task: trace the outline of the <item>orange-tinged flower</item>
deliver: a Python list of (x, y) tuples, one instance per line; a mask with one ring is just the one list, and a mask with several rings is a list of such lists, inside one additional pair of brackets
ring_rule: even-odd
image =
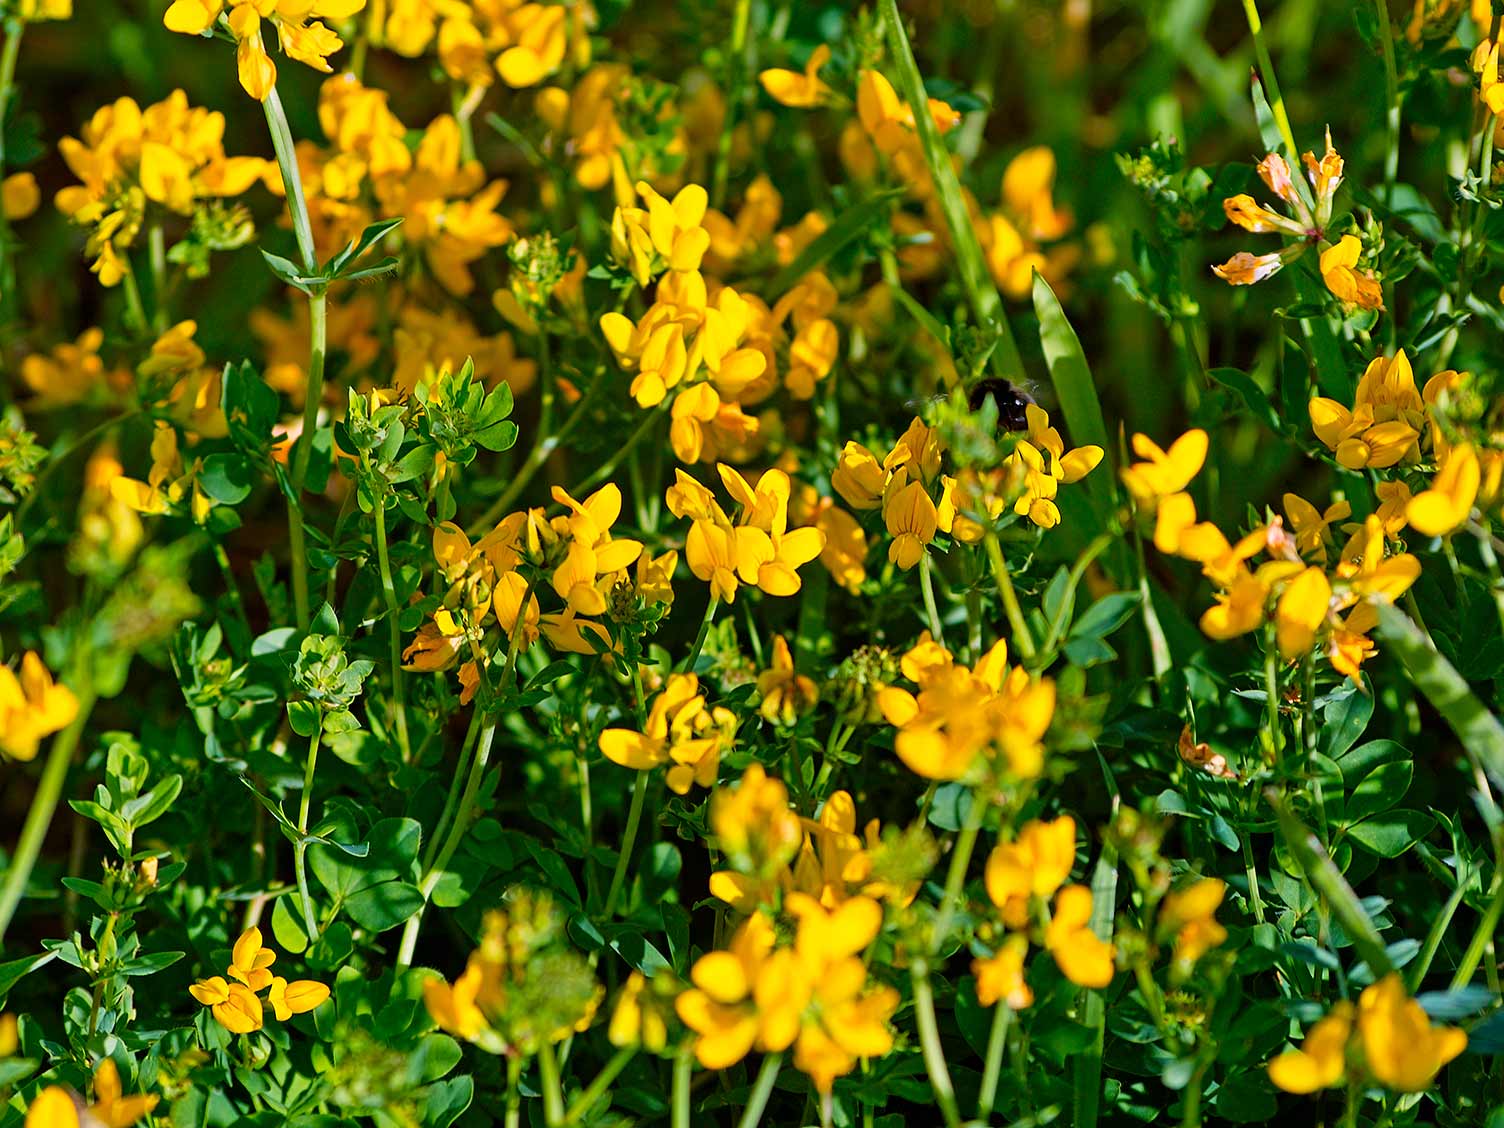
[(985, 884), (990, 899), (1001, 911), (1005, 923), (1012, 928), (1022, 928), (1027, 923), (1031, 897), (1050, 898), (1068, 879), (1075, 860), (1075, 822), (1070, 816), (1061, 816), (1049, 822), (1031, 820), (1022, 827), (1013, 841), (998, 844), (988, 857), (985, 869)]
[(1382, 288), (1372, 272), (1356, 269), (1363, 249), (1361, 241), (1353, 235), (1345, 235), (1332, 247), (1322, 252), (1320, 259), (1320, 270), (1327, 288), (1343, 302), (1361, 309), (1384, 311)]
[(1159, 908), (1158, 928), (1161, 933), (1174, 937), (1175, 958), (1186, 965), (1193, 964), (1208, 951), (1221, 945), (1227, 938), (1227, 931), (1215, 918), (1215, 913), (1225, 894), (1225, 882), (1214, 878), (1202, 878), (1187, 886), (1166, 895)]
[(977, 1000), (984, 1006), (992, 1006), (1001, 1001), (1015, 1011), (1031, 1006), (1035, 998), (1026, 980), (1024, 964), (1028, 949), (1028, 942), (1025, 936), (1016, 933), (1008, 936), (991, 957), (973, 959), (971, 967), (976, 980)]

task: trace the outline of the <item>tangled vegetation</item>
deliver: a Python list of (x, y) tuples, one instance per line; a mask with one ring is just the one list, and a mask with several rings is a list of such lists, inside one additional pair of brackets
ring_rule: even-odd
[(1504, 812), (1504, 400), (1497, 335), (1504, 331), (1504, 79), (1492, 0), (965, 0), (834, 4), (765, 0), (164, 0), (134, 7), (0, 0), (0, 1128), (817, 1125), (1224, 1123), (1504, 1126)]

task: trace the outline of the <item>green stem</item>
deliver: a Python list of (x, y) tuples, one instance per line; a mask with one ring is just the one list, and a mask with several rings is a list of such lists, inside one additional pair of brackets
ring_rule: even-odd
[(920, 958), (914, 961), (911, 970), (916, 1023), (920, 1039), (924, 1064), (947, 1128), (959, 1128), (961, 1120), (953, 1086), (940, 1041), (932, 987), (930, 981), (927, 960)]
[(673, 1067), (671, 1128), (690, 1128), (690, 1084), (693, 1062), (692, 1048), (687, 1046), (678, 1052), (675, 1058)]
[(1074, 564), (1069, 574), (1066, 593), (1049, 625), (1042, 651), (1046, 658), (1052, 658), (1064, 632), (1069, 609), (1074, 605), (1074, 596), (1088, 568), (1113, 542), (1113, 535), (1105, 533), (1097, 536), (1088, 546)]
[(686, 658), (679, 668), (680, 672), (692, 672), (706, 640), (711, 623), (719, 602), (717, 598), (712, 597), (707, 606), (706, 611), (691, 649)]
[(995, 1004), (995, 1012), (987, 1047), (977, 1111), (977, 1120), (987, 1123), (994, 1108), (1000, 1079), (1002, 1059), (1013, 1012), (1005, 1002), (1000, 1001)]
[(604, 463), (570, 490), (571, 495), (577, 498), (583, 498), (585, 494), (605, 481), (613, 474), (624, 459), (632, 452), (654, 427), (662, 415), (667, 409), (671, 401), (665, 400), (663, 404), (651, 410), (622, 446)]
[(593, 1109), (617, 1077), (637, 1053), (637, 1046), (628, 1046), (619, 1049), (585, 1090), (570, 1104), (563, 1123), (566, 1127), (577, 1123)]
[[(26, 891), (26, 887), (52, 821), (68, 772), (94, 703), (93, 685), (86, 681), (78, 693), (78, 710), (72, 722), (54, 738), (43, 773), (32, 801), (18, 841), (6, 870), (4, 884), (0, 891), (0, 951), (7, 930)], [(85, 655), (78, 668), (83, 669), (88, 659)]]
[(148, 235), (149, 257), (153, 287), (153, 308), (152, 329), (158, 336), (167, 330), (169, 322), (169, 312), (167, 300), (166, 256), (164, 232), (160, 221), (151, 225)]
[[(291, 481), (293, 498), (289, 499), (289, 540), (296, 625), (306, 630), (310, 620), (304, 518), (301, 500), (317, 424), (318, 410), (322, 397), (327, 331), (326, 293), (321, 285), (308, 292), (310, 316), (310, 350), (302, 429), (292, 458)], [(274, 84), (262, 103), (282, 179), (287, 204), (304, 269), (309, 276), (318, 274), (318, 263), (306, 198), (297, 163), (295, 145), (277, 89)]]
[(611, 919), (623, 884), (628, 864), (639, 828), (645, 800), (649, 772), (637, 771), (622, 846), (605, 901), (603, 916), (607, 920)]
[(520, 1128), (520, 1105), (519, 1082), (523, 1062), (521, 1058), (516, 1056), (509, 1056), (507, 1060), (507, 1076), (505, 1128)]
[(921, 587), (932, 639), (943, 646), (943, 631), (935, 597), (930, 558), (927, 550), (921, 554), (919, 564)]
[(1031, 662), (1037, 653), (1030, 629), (1024, 616), (1012, 583), (1008, 566), (995, 533), (989, 531), (984, 538), (984, 545), (1012, 633), (1012, 646), (1024, 662)]
[(32, 483), (30, 490), (15, 511), (15, 528), (22, 531), (24, 519), (41, 493), (43, 486), (58, 467), (80, 452), (91, 446), (94, 441), (113, 428), (141, 414), (141, 409), (137, 408), (105, 420), (88, 430), (62, 453), (51, 457)]
[(378, 558), (383, 591), (388, 611), (387, 619), (397, 737), (403, 764), (410, 763), (412, 757), (405, 702), (405, 693), (401, 659), (402, 643), (398, 601), (391, 570), (385, 516), (384, 498), (378, 496), (373, 507)]
[(1379, 32), (1385, 72), (1386, 96), (1387, 149), (1385, 159), (1385, 202), (1387, 207), (1393, 207), (1399, 155), (1401, 112), (1394, 38), (1388, 6), (1388, 0), (1374, 0), (1379, 22)]
[(1450, 989), (1454, 991), (1459, 989), (1470, 981), (1480, 962), (1487, 947), (1494, 937), (1504, 910), (1504, 872), (1496, 872), (1490, 891), (1490, 898), (1477, 928), (1452, 979)]
[(319, 928), (310, 893), (306, 872), (307, 831), (318, 751), (322, 733), (322, 712), (319, 719), (309, 745), (305, 767), (303, 789), (300, 799), (298, 825), (300, 836), (294, 851), (295, 873), (304, 919), (305, 929), (310, 942), (319, 937)]
[(898, 90), (910, 108), (936, 193), (967, 295), (979, 325), (996, 330), (999, 339), (990, 357), (995, 373), (1002, 378), (1018, 378), (1024, 371), (1022, 359), (1004, 313), (1001, 297), (987, 268), (953, 164), (928, 107), (928, 97), (896, 0), (880, 0), (878, 7), (884, 23), (889, 50), (897, 70)]
[(782, 1062), (782, 1053), (772, 1053), (764, 1056), (762, 1063), (742, 1115), (737, 1124), (737, 1128), (758, 1128), (763, 1115), (772, 1093)]
[(471, 718), (451, 780), (445, 803), (428, 843), (422, 862), (425, 871), (430, 867), (449, 827), (467, 774), (467, 768), (480, 732), (481, 709), (473, 709)]
[(544, 1104), (544, 1115), (547, 1128), (560, 1128), (564, 1121), (565, 1111), (558, 1060), (553, 1044), (545, 1039), (539, 1049), (538, 1058), (541, 1085)]
[(726, 62), (725, 87), (726, 94), (724, 115), (716, 155), (711, 187), (710, 202), (712, 207), (719, 208), (723, 206), (726, 194), (737, 109), (743, 99), (742, 82), (746, 72), (745, 58), (751, 7), (751, 0), (737, 0)]
[(1252, 835), (1249, 831), (1241, 836), (1249, 893), (1250, 904), (1257, 924), (1262, 925), (1266, 923), (1264, 907), (1259, 886), (1258, 873), (1252, 845)]
[[(14, 17), (5, 21), (4, 28), (6, 35), (4, 47), (0, 51), (0, 123), (7, 119), (11, 99), (13, 95), (15, 74), (25, 26), (25, 22)], [(8, 221), (0, 208), (0, 327), (9, 326), (14, 316), (13, 303), (16, 285), (15, 265), (11, 253), (11, 234)], [(3, 130), (0, 130), (0, 179), (4, 179), (6, 158)]]
[(1269, 104), (1282, 138), (1289, 151), (1289, 158), (1293, 162), (1298, 159), (1299, 153), (1265, 39), (1256, 0), (1242, 0), (1248, 25), (1253, 38), (1262, 80), (1266, 88)]
[(973, 790), (967, 816), (953, 849), (942, 900), (933, 928), (929, 950), (932, 955), (938, 954), (947, 939), (952, 919), (960, 901), (967, 872), (987, 806), (977, 790)]

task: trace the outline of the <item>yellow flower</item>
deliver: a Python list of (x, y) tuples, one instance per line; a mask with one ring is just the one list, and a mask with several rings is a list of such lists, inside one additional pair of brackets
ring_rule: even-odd
[(161, 1098), (154, 1094), (124, 1096), (120, 1075), (113, 1059), (105, 1057), (96, 1066), (93, 1077), (95, 1102), (87, 1108), (88, 1120), (80, 1115), (81, 1102), (76, 1101), (72, 1093), (62, 1086), (49, 1086), (41, 1091), (28, 1109), (24, 1128), (79, 1128), (80, 1124), (104, 1125), (108, 1128), (127, 1128), (152, 1112)]
[(809, 978), (792, 950), (774, 950), (775, 934), (767, 918), (757, 913), (743, 922), (726, 950), (711, 951), (696, 961), (689, 974), (694, 987), (681, 993), (674, 1004), (680, 1020), (696, 1034), (695, 1053), (702, 1067), (721, 1070), (743, 1059), (755, 1046), (765, 1052), (783, 1052), (793, 1043), (800, 1030), (800, 1016), (812, 992)]
[(440, 978), (430, 977), (422, 981), (425, 1005), (430, 1015), (441, 1029), (466, 1041), (477, 1041), (489, 1027), (485, 1016), (476, 1002), (483, 985), (484, 967), (477, 954), (472, 954), (465, 972), (451, 985)]
[(1166, 452), (1145, 435), (1134, 434), (1131, 449), (1144, 461), (1132, 464), (1121, 471), (1122, 480), (1136, 500), (1142, 504), (1151, 503), (1183, 491), (1200, 470), (1205, 461), (1209, 440), (1205, 430), (1193, 429), (1181, 435)]
[(852, 508), (859, 511), (876, 509), (882, 506), (887, 477), (886, 471), (873, 453), (860, 443), (848, 440), (843, 448), (837, 465), (831, 475), (831, 485)]
[(722, 749), (729, 746), (735, 729), (735, 716), (725, 709), (708, 710), (694, 674), (671, 674), (654, 701), (642, 733), (627, 729), (605, 729), (597, 740), (600, 750), (609, 759), (622, 766), (641, 771), (672, 763), (666, 778), (671, 789), (685, 795), (693, 782), (705, 788), (714, 783)]
[(1365, 989), (1358, 1002), (1357, 1026), (1367, 1070), (1383, 1086), (1396, 1092), (1420, 1092), (1430, 1087), (1440, 1069), (1464, 1050), (1468, 1042), (1467, 1034), (1458, 1028), (1433, 1026), (1419, 1003), (1408, 996), (1398, 973), (1392, 973)]
[(1052, 917), (1045, 936), (1045, 946), (1050, 951), (1061, 971), (1072, 982), (1082, 987), (1103, 988), (1110, 983), (1114, 973), (1115, 950), (1112, 945), (1098, 938), (1089, 927), (1093, 898), (1089, 888), (1073, 884), (1061, 890), (1056, 900)]
[(1267, 586), (1254, 575), (1244, 571), (1233, 580), (1228, 589), (1216, 595), (1216, 604), (1205, 612), (1200, 621), (1200, 628), (1211, 638), (1224, 641), (1255, 630), (1264, 620), (1264, 606), (1269, 594)]
[[(797, 852), (803, 839), (803, 831), (799, 818), (790, 807), (787, 789), (782, 781), (767, 775), (761, 764), (753, 762), (735, 786), (717, 788), (710, 803), (709, 822), (718, 846), (739, 871), (761, 877), (770, 876), (788, 863)], [(715, 890), (717, 874), (711, 878), (712, 893), (719, 896)]]
[[(283, 53), (321, 72), (333, 71), (326, 58), (343, 46), (342, 40), (319, 19), (346, 20), (364, 7), (365, 0), (235, 0), (230, 0), (229, 26), (236, 39), (239, 79), (246, 92), (258, 100), (265, 100), (276, 80), (276, 70), (264, 47), (260, 25), (262, 16), (269, 17), (275, 26)], [(225, 5), (223, 0), (174, 0), (164, 14), (163, 24), (171, 31), (200, 36), (214, 27)]]
[(268, 997), (278, 1021), (288, 1021), (293, 1015), (311, 1012), (329, 998), (331, 989), (325, 984), (309, 980), (297, 980), (290, 982), (279, 976), (271, 980)]
[(889, 561), (906, 570), (913, 568), (924, 555), (938, 528), (938, 515), (936, 507), (922, 482), (916, 479), (886, 498), (883, 504), (885, 526), (893, 538), (888, 555)]
[(1208, 951), (1221, 945), (1227, 938), (1226, 929), (1215, 920), (1215, 913), (1225, 894), (1225, 883), (1219, 879), (1203, 878), (1184, 888), (1170, 892), (1160, 904), (1157, 928), (1162, 934), (1174, 936), (1175, 959), (1186, 965), (1193, 964)]
[(1340, 1084), (1346, 1072), (1346, 1048), (1352, 1031), (1353, 1009), (1350, 1003), (1342, 1001), (1311, 1027), (1300, 1050), (1285, 1051), (1268, 1064), (1269, 1078), (1279, 1089), (1296, 1094), (1308, 1094)]
[(50, 673), (36, 653), (29, 651), (22, 656), (19, 675), (8, 666), (0, 665), (0, 752), (15, 760), (28, 761), (36, 756), (41, 738), (64, 728), (74, 720), (78, 712), (78, 698), (64, 685), (55, 684)]
[(34, 174), (27, 172), (18, 172), (0, 181), (0, 212), (8, 222), (15, 222), (25, 219), (35, 213), (40, 203), (40, 192)]
[(227, 971), (228, 975), (258, 993), (272, 983), (273, 976), (268, 969), (276, 960), (276, 952), (262, 945), (262, 935), (259, 928), (253, 926), (242, 933), (233, 946), (231, 963)]
[(1325, 621), (1331, 609), (1332, 587), (1324, 571), (1316, 567), (1308, 567), (1286, 585), (1276, 605), (1275, 618), (1278, 644), (1281, 656), (1287, 660), (1293, 660), (1306, 654), (1313, 644), (1316, 633)]
[(1027, 923), (1031, 897), (1050, 898), (1068, 879), (1075, 860), (1075, 822), (1070, 816), (1062, 816), (1050, 822), (1031, 820), (1020, 829), (1014, 841), (997, 845), (988, 857), (985, 869), (985, 884), (990, 899), (1001, 911), (1005, 923), (1012, 928), (1023, 928)]
[(757, 688), (762, 700), (759, 713), (770, 723), (792, 726), (800, 716), (812, 709), (818, 700), (818, 690), (813, 680), (796, 672), (790, 650), (784, 636), (780, 634), (774, 637), (771, 667), (758, 675)]
[(1295, 534), (1297, 550), (1304, 556), (1310, 557), (1325, 564), (1328, 550), (1333, 544), (1330, 528), (1333, 523), (1346, 519), (1351, 515), (1351, 505), (1345, 500), (1334, 503), (1324, 511), (1318, 511), (1314, 505), (1294, 493), (1286, 492), (1282, 499), (1285, 514)]
[(233, 1034), (247, 1034), (263, 1028), (263, 1010), (261, 1000), (248, 986), (241, 982), (229, 983), (220, 975), (196, 981), (189, 989), (190, 993), (198, 1002), (210, 1008), (215, 1020)]
[(0, 1060), (17, 1055), (20, 1046), (18, 1024), (18, 1019), (13, 1013), (0, 1013)]
[(1343, 302), (1367, 310), (1384, 311), (1383, 298), (1380, 284), (1371, 272), (1356, 269), (1362, 250), (1362, 242), (1354, 235), (1345, 235), (1333, 246), (1321, 253), (1320, 270), (1327, 288)]
[(668, 1022), (673, 1012), (669, 1000), (655, 990), (656, 979), (650, 982), (641, 971), (633, 971), (622, 988), (607, 1029), (608, 1040), (616, 1047), (639, 1046), (653, 1053), (661, 1053), (668, 1042)]
[(765, 69), (759, 75), (759, 80), (765, 91), (776, 101), (789, 107), (810, 108), (820, 104), (828, 98), (830, 90), (817, 76), (817, 72), (830, 60), (831, 52), (827, 45), (821, 44), (812, 51), (806, 63), (803, 73), (777, 68)]
[(1450, 448), (1433, 480), (1431, 488), (1414, 496), (1406, 506), (1405, 515), (1411, 527), (1425, 536), (1447, 536), (1468, 522), (1481, 485), (1481, 467), (1476, 450), (1471, 444), (1461, 443)]
[(974, 959), (971, 966), (973, 974), (976, 978), (976, 990), (978, 1001), (984, 1006), (992, 1006), (1001, 1001), (1015, 1011), (1031, 1006), (1035, 997), (1025, 978), (1024, 963), (1028, 948), (1027, 937), (1016, 933), (1008, 936), (991, 957)]

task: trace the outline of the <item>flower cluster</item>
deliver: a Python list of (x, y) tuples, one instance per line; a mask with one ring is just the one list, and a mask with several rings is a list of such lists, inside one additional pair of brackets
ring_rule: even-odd
[(601, 752), (611, 761), (637, 771), (647, 771), (668, 763), (667, 784), (677, 794), (686, 794), (693, 784), (709, 788), (717, 779), (721, 755), (732, 747), (738, 722), (735, 714), (724, 707), (707, 707), (695, 674), (671, 674), (653, 701), (642, 731), (610, 727), (601, 733), (598, 741)]
[(898, 730), (894, 746), (899, 758), (916, 774), (932, 780), (969, 780), (1006, 777), (1026, 780), (1038, 777), (1044, 766), (1044, 737), (1055, 713), (1056, 687), (1052, 679), (1034, 676), (1022, 667), (1008, 667), (1006, 642), (999, 641), (971, 667), (956, 662), (951, 652), (926, 634), (902, 659), (903, 676), (918, 686), (917, 694), (896, 685), (882, 689), (877, 698), (885, 719)]
[(430, 1015), (440, 1028), (493, 1054), (534, 1054), (541, 1045), (558, 1042), (589, 1027), (604, 994), (584, 957), (569, 944), (564, 931), (565, 918), (550, 895), (525, 889), (512, 890), (503, 908), (488, 911), (482, 921), (479, 943), (467, 961), (464, 973), (451, 984), (434, 975), (423, 981), (423, 998)]
[(26, 652), (21, 659), (19, 675), (7, 665), (0, 665), (0, 752), (15, 760), (30, 760), (35, 757), (42, 738), (67, 726), (78, 713), (78, 702), (74, 693), (65, 685), (56, 683), (36, 652)]
[(1440, 1069), (1464, 1050), (1468, 1043), (1467, 1033), (1454, 1027), (1434, 1026), (1419, 1003), (1408, 995), (1399, 974), (1392, 973), (1362, 991), (1356, 1007), (1342, 1000), (1311, 1027), (1301, 1048), (1283, 1053), (1268, 1064), (1269, 1078), (1283, 1090), (1294, 1093), (1308, 1093), (1362, 1079), (1403, 1094), (1428, 1090)]
[[(81, 138), (65, 137), (58, 146), (78, 184), (60, 189), (55, 200), (60, 211), (89, 232), (86, 252), (93, 260), (92, 269), (104, 286), (116, 286), (131, 268), (130, 251), (144, 227), (160, 223), (166, 214), (197, 218), (222, 201), (243, 195), (258, 181), (280, 187), (275, 164), (258, 157), (229, 157), (224, 148), (225, 119), (222, 113), (190, 106), (184, 91), (176, 90), (165, 100), (143, 108), (126, 96), (96, 111), (81, 131)], [(246, 219), (232, 219), (234, 238), (218, 240), (221, 246), (239, 246), (254, 235)], [(226, 227), (225, 217), (209, 215), (208, 225)]]
[(188, 990), (193, 998), (209, 1010), (217, 1023), (232, 1034), (245, 1035), (262, 1029), (265, 1016), (261, 991), (266, 991), (265, 1003), (269, 1003), (277, 1020), (284, 1023), (296, 1015), (313, 1011), (329, 998), (331, 989), (325, 984), (311, 980), (288, 980), (270, 970), (277, 957), (275, 951), (263, 945), (260, 929), (253, 926), (244, 931), (234, 944), (225, 976), (214, 976), (196, 981)]
[(267, 19), (275, 30), (282, 53), (320, 72), (332, 72), (328, 57), (344, 46), (341, 38), (322, 21), (341, 22), (349, 19), (365, 7), (365, 0), (316, 0), (312, 3), (295, 0), (180, 0), (174, 0), (164, 14), (163, 23), (171, 31), (196, 36), (209, 34), (223, 20), (237, 42), (237, 67), (240, 84), (246, 93), (261, 102), (267, 99), (275, 87), (278, 71), (264, 44), (262, 20)]

